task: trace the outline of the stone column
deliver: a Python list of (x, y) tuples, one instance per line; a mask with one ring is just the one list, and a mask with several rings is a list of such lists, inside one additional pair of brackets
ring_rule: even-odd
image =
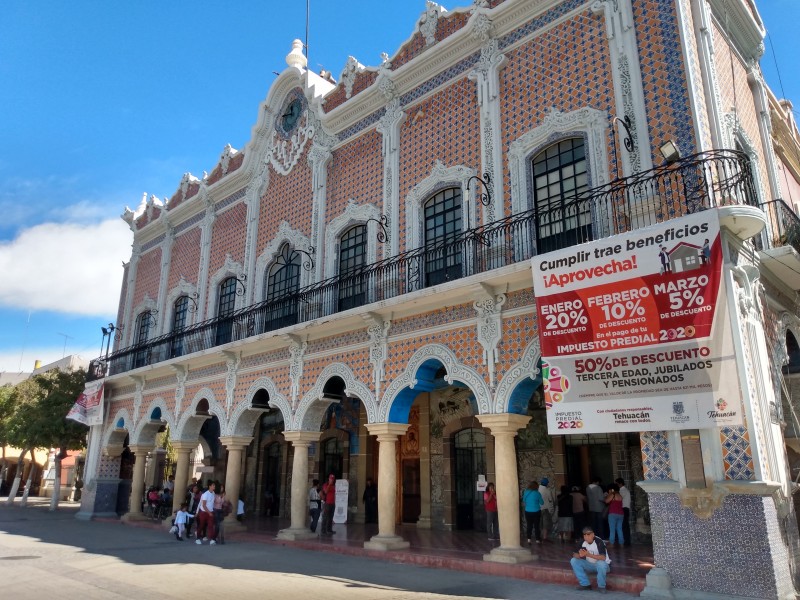
[(527, 562), (539, 558), (520, 546), (520, 517), (519, 486), (514, 439), (518, 430), (526, 426), (531, 417), (525, 415), (509, 414), (491, 414), (477, 417), (483, 427), (488, 428), (495, 439), (495, 460), (498, 513), (501, 543), (500, 547), (492, 549), (490, 553), (484, 555), (484, 560), (505, 563), (516, 563)]
[(364, 548), (383, 551), (403, 549), (408, 548), (411, 544), (395, 534), (395, 524), (397, 508), (396, 488), (397, 484), (396, 445), (399, 436), (404, 434), (408, 430), (409, 424), (385, 423), (366, 425), (370, 435), (376, 435), (379, 446), (378, 510), (379, 532), (368, 541), (364, 543)]
[[(189, 473), (189, 458), (197, 443), (195, 442), (172, 441), (172, 445), (176, 452), (177, 456), (173, 502), (173, 512), (177, 511), (185, 499)], [(171, 521), (170, 518), (167, 522)]]
[(122, 521), (139, 520), (144, 518), (142, 512), (141, 505), (144, 489), (145, 465), (148, 452), (153, 449), (146, 446), (129, 446), (129, 450), (135, 455), (135, 463), (134, 463), (129, 512), (122, 516)]
[(232, 505), (233, 509), (230, 515), (225, 518), (224, 525), (227, 531), (243, 530), (244, 526), (236, 520), (236, 512), (240, 493), (241, 483), (241, 472), (243, 452), (252, 441), (253, 437), (242, 437), (229, 436), (225, 437), (220, 437), (220, 441), (228, 450), (227, 466), (225, 484), (226, 498)]
[(279, 531), (277, 538), (288, 540), (299, 540), (315, 538), (316, 534), (311, 532), (309, 527), (307, 494), (310, 487), (308, 463), (308, 448), (311, 443), (319, 440), (319, 432), (295, 431), (291, 432), (284, 432), (284, 438), (292, 443), (294, 450), (292, 470), (291, 501), (291, 517), (290, 528)]

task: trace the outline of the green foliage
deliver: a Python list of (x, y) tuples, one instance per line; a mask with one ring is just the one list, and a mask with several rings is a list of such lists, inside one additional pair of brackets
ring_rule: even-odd
[(83, 448), (87, 429), (84, 425), (66, 419), (66, 415), (84, 388), (86, 372), (81, 369), (70, 372), (55, 370), (36, 375), (16, 385), (11, 395), (12, 412), (8, 422), (7, 437), (10, 444), (22, 448), (57, 448), (63, 451)]
[(12, 396), (14, 389), (12, 385), (5, 385), (0, 388), (0, 446), (4, 446), (8, 445), (8, 431), (9, 423), (13, 410)]

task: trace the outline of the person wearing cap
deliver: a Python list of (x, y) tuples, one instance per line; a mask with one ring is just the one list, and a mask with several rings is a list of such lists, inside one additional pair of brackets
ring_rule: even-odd
[(335, 495), (336, 497), (335, 486), (336, 480), (335, 476), (332, 472), (328, 477), (328, 481), (323, 486), (321, 496), (323, 503), (323, 510), (321, 530), (321, 535), (332, 535), (336, 532), (332, 530), (332, 523), (335, 505)]
[(608, 555), (607, 549), (604, 541), (595, 535), (593, 528), (588, 526), (583, 528), (583, 540), (580, 547), (573, 553), (570, 564), (579, 583), (578, 590), (583, 591), (591, 591), (591, 586), (588, 574), (597, 573), (597, 592), (606, 593), (606, 577), (610, 569), (611, 560)]
[(541, 510), (541, 531), (542, 541), (547, 541), (549, 533), (553, 530), (553, 518), (555, 510), (555, 502), (552, 490), (548, 487), (549, 479), (545, 477), (541, 479), (539, 491), (542, 497), (543, 502)]

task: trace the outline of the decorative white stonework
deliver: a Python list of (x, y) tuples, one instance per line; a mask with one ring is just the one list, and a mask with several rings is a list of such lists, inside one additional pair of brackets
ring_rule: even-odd
[(174, 400), (175, 400), (175, 407), (174, 413), (176, 420), (181, 413), (183, 400), (185, 396), (185, 386), (189, 372), (188, 366), (173, 364), (172, 367), (176, 375), (176, 384)]
[(179, 184), (179, 191), (180, 189), (182, 199), (185, 199), (191, 184), (194, 183), (201, 184), (200, 180), (187, 171), (183, 175)]
[(348, 56), (345, 66), (340, 75), (339, 81), (344, 85), (345, 93), (347, 99), (351, 98), (353, 86), (357, 75), (365, 70), (365, 67), (352, 56)]
[(384, 114), (378, 122), (377, 131), (382, 134), (383, 171), (384, 175), (383, 188), (383, 207), (388, 220), (389, 238), (384, 245), (383, 258), (396, 255), (399, 251), (399, 149), (400, 127), (405, 120), (406, 114), (401, 108), (399, 99), (394, 99), (387, 104)]
[(541, 352), (538, 337), (533, 339), (525, 350), (523, 354), (522, 360), (513, 366), (508, 370), (498, 386), (494, 398), (494, 413), (505, 413), (509, 412), (509, 401), (514, 390), (521, 381), (527, 378), (534, 380), (538, 377), (540, 371), (538, 365), (541, 358)]
[(292, 412), (288, 402), (271, 379), (267, 377), (261, 377), (252, 383), (245, 394), (245, 401), (238, 404), (230, 417), (228, 427), (224, 435), (243, 437), (251, 436), (258, 417), (266, 410), (261, 408), (254, 408), (252, 404), (254, 397), (259, 390), (265, 390), (269, 397), (269, 406), (280, 410), (285, 424), (292, 423)]
[(219, 166), (223, 175), (227, 175), (229, 170), (229, 166), (231, 159), (237, 155), (239, 151), (235, 149), (228, 143), (224, 148), (220, 156)]
[(462, 165), (447, 167), (438, 159), (429, 175), (413, 187), (406, 198), (406, 250), (416, 249), (422, 245), (422, 231), (424, 231), (423, 214), (423, 204), (434, 192), (449, 186), (461, 188), (463, 207), (462, 229), (467, 230), (477, 226), (477, 218), (473, 209), (474, 203), (467, 199), (472, 198), (467, 189), (469, 178), (476, 174), (474, 170)]
[[(282, 221), (273, 239), (264, 249), (256, 260), (255, 293), (254, 301), (258, 302), (264, 299), (266, 295), (265, 284), (267, 268), (274, 262), (284, 244), (288, 244), (291, 248), (307, 251), (311, 246), (309, 239), (301, 232), (292, 228), (287, 221)], [(306, 284), (307, 272), (301, 268), (301, 279), (300, 286), (302, 287)]]
[(135, 391), (133, 401), (133, 420), (131, 423), (131, 427), (135, 428), (141, 417), (141, 407), (143, 400), (143, 393), (146, 385), (146, 381), (144, 377), (139, 375), (130, 375), (135, 384)]
[(754, 177), (756, 190), (760, 201), (767, 197), (758, 165), (760, 161), (759, 154), (754, 143), (743, 126), (737, 114), (733, 112), (723, 114), (723, 127), (725, 148), (736, 148), (737, 143), (748, 156), (752, 164), (751, 171)]
[(176, 434), (172, 439), (179, 441), (197, 441), (202, 425), (208, 417), (206, 416), (199, 416), (196, 414), (198, 405), (201, 400), (207, 400), (209, 407), (208, 411), (210, 415), (216, 416), (219, 421), (220, 427), (220, 431), (226, 431), (227, 421), (225, 410), (218, 402), (212, 390), (208, 387), (204, 387), (196, 392), (192, 400), (187, 407), (177, 425)]
[[(151, 401), (145, 410), (130, 438), (130, 445), (155, 445), (155, 436), (165, 423), (171, 430), (175, 429), (175, 420), (165, 401), (162, 397), (158, 396)], [(150, 416), (157, 407), (161, 412), (161, 418), (157, 420), (150, 419)]]
[(533, 188), (529, 176), (530, 168), (528, 164), (534, 155), (551, 143), (559, 136), (565, 137), (569, 134), (586, 137), (587, 169), (591, 177), (590, 186), (595, 187), (609, 182), (607, 151), (607, 139), (608, 117), (604, 112), (587, 107), (563, 114), (553, 107), (539, 126), (532, 129), (511, 143), (509, 151), (509, 165), (511, 177), (512, 212), (515, 214), (532, 208)]
[(290, 340), (289, 351), (290, 358), (289, 367), (289, 372), (291, 384), (291, 406), (294, 413), (297, 409), (300, 381), (302, 375), (304, 363), (304, 355), (307, 348), (307, 342), (302, 341), (297, 336), (291, 335), (285, 336)]
[(460, 363), (454, 352), (442, 344), (431, 344), (418, 349), (411, 358), (405, 371), (388, 386), (381, 399), (378, 409), (378, 422), (387, 422), (392, 403), (402, 389), (408, 387), (413, 389), (417, 383), (416, 374), (421, 365), (431, 359), (437, 359), (446, 369), (445, 381), (451, 385), (455, 380), (468, 386), (474, 395), (479, 409), (479, 414), (486, 414), (490, 412), (490, 401), (492, 394), (483, 377), (475, 370)]
[(419, 30), (425, 40), (426, 46), (433, 45), (436, 41), (435, 36), (439, 18), (447, 12), (445, 8), (430, 0), (426, 1), (426, 9), (423, 13), (418, 23)]
[(226, 415), (230, 416), (231, 409), (234, 403), (238, 369), (241, 362), (241, 353), (224, 351), (222, 354), (225, 356), (227, 370), (225, 383), (226, 395)]
[[(131, 324), (124, 333), (127, 338), (127, 345), (131, 345), (136, 342), (135, 338), (137, 334), (136, 327), (140, 315), (149, 312), (151, 316), (145, 318), (157, 319), (157, 306), (156, 301), (151, 298), (148, 293), (145, 293), (143, 300), (136, 306), (132, 310), (131, 318), (129, 321)], [(157, 323), (153, 323), (149, 329), (148, 338), (156, 337), (157, 333)]]
[[(613, 74), (615, 97), (617, 109), (621, 114), (615, 115), (621, 118), (629, 117), (630, 121), (631, 138), (634, 143), (633, 151), (620, 153), (619, 158), (623, 164), (625, 176), (652, 168), (652, 161), (649, 150), (651, 146), (646, 126), (647, 122), (636, 35), (633, 23), (633, 15), (631, 0), (595, 0), (590, 7), (595, 14), (602, 13), (605, 18), (607, 36), (612, 64), (616, 65)], [(621, 129), (620, 135), (626, 133)]]
[(493, 24), (488, 15), (483, 12), (477, 12), (473, 9), (473, 16), (471, 19), (471, 27), (470, 34), (475, 38), (483, 42), (488, 42), (492, 34)]
[(374, 84), (388, 103), (393, 100), (396, 94), (396, 90), (395, 85), (391, 78), (391, 63), (388, 54), (384, 52), (381, 55), (382, 62), (378, 69), (378, 75)]
[[(108, 446), (111, 441), (111, 438), (113, 434), (121, 429), (125, 431), (129, 434), (132, 432), (133, 422), (127, 409), (125, 408), (121, 408), (116, 411), (111, 419), (108, 421), (109, 425), (103, 435), (102, 440), (102, 445), (104, 448)], [(122, 419), (123, 425), (122, 429), (116, 426)], [(124, 434), (120, 440), (119, 439), (120, 445), (124, 440)]]
[(265, 159), (279, 174), (288, 175), (297, 163), (307, 143), (314, 135), (314, 127), (310, 122), (307, 111), (296, 129), (289, 139), (284, 139), (274, 130), (271, 135)]
[(497, 167), (502, 164), (502, 157), (500, 140), (499, 71), (506, 62), (505, 56), (499, 49), (499, 42), (495, 39), (488, 39), (491, 32), (491, 23), (485, 15), (479, 15), (474, 19), (479, 29), (473, 28), (472, 33), (485, 41), (481, 51), (481, 57), (474, 69), (468, 74), (468, 78), (476, 82), (478, 99), (481, 134), (481, 155), (484, 172), (489, 172), (492, 182), (492, 204), (484, 208), (484, 222), (493, 222), (498, 214), (503, 215), (503, 190), (502, 173)]
[(363, 317), (368, 324), (367, 330), (370, 340), (370, 353), (369, 360), (373, 367), (373, 374), (374, 378), (373, 382), (376, 398), (380, 398), (381, 384), (384, 378), (384, 364), (388, 354), (388, 332), (391, 326), (391, 321), (382, 319), (379, 315), (372, 313), (367, 313)]
[[(354, 225), (366, 223), (368, 219), (380, 220), (380, 213), (377, 207), (371, 204), (358, 205), (350, 198), (343, 213), (331, 220), (325, 230), (325, 245), (326, 252), (324, 277), (329, 278), (337, 274), (337, 255), (334, 249), (338, 247), (338, 240), (343, 233)], [(367, 239), (366, 264), (375, 263), (377, 254), (376, 244), (377, 234), (377, 225), (371, 221), (367, 226)]]
[[(255, 278), (256, 270), (258, 230), (260, 215), (261, 197), (268, 184), (269, 178), (269, 169), (265, 163), (259, 163), (256, 172), (247, 187), (245, 202), (247, 207), (247, 228), (245, 244), (245, 263), (247, 270), (247, 279), (252, 282)], [(245, 305), (250, 305), (254, 303), (254, 285), (249, 285), (245, 294)]]
[(501, 309), (507, 298), (504, 294), (494, 295), (491, 289), (479, 283), (479, 288), (474, 295), (478, 298), (473, 304), (477, 314), (477, 320), (478, 340), (484, 351), (484, 363), (487, 367), (489, 374), (490, 387), (495, 388), (495, 366), (499, 359), (497, 349), (499, 342), (502, 338), (502, 328)]
[(325, 367), (310, 390), (304, 396), (297, 406), (290, 430), (319, 431), (323, 416), (329, 405), (337, 401), (325, 398), (323, 391), (325, 384), (333, 377), (340, 377), (346, 383), (344, 392), (347, 397), (357, 397), (362, 402), (368, 417), (368, 422), (374, 422), (375, 412), (375, 401), (368, 387), (356, 378), (349, 366), (342, 363), (334, 363)]

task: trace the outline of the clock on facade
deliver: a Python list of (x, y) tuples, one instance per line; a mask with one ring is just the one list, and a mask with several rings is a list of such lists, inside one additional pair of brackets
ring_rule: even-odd
[(298, 98), (294, 98), (287, 106), (281, 118), (281, 125), (284, 131), (288, 133), (295, 128), (302, 112), (302, 101)]

